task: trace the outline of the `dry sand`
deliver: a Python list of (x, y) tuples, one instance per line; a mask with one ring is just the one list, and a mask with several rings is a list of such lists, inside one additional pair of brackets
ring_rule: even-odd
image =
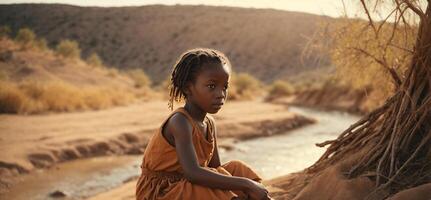
[[(25, 116), (13, 115), (0, 115), (0, 170), (2, 190), (6, 190), (5, 186), (9, 181), (23, 173), (27, 173), (37, 168), (53, 166), (57, 163), (80, 158), (117, 154), (142, 154), (148, 140), (152, 134), (170, 112), (165, 101), (151, 101), (123, 107), (118, 107), (105, 110), (70, 113)], [(219, 131), (220, 145), (226, 148), (230, 147), (228, 141), (245, 139), (270, 135), (280, 133), (313, 122), (313, 120), (286, 111), (287, 107), (258, 101), (249, 101), (245, 102), (229, 102), (215, 117)]]

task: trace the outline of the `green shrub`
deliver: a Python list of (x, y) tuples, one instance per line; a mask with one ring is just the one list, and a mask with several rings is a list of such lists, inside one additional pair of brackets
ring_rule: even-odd
[(267, 99), (270, 100), (277, 98), (288, 96), (293, 94), (294, 93), (294, 89), (292, 85), (289, 83), (285, 81), (278, 80), (271, 84), (268, 94)]
[(40, 50), (43, 50), (44, 51), (49, 49), (47, 43), (47, 41), (43, 38), (39, 38), (41, 39), (37, 39), (34, 44), (34, 46)]
[(139, 88), (144, 87), (150, 86), (151, 84), (151, 80), (148, 76), (142, 69), (138, 68), (136, 69), (128, 70), (127, 73), (127, 75), (133, 79), (135, 83), (135, 87)]
[(99, 57), (97, 53), (92, 53), (91, 55), (87, 57), (86, 62), (89, 65), (95, 67), (101, 67), (103, 66), (103, 62), (100, 57)]
[(80, 53), (81, 51), (77, 42), (76, 41), (68, 40), (63, 40), (57, 45), (56, 50), (57, 54), (65, 58), (71, 58), (73, 59), (80, 58)]
[(15, 41), (21, 45), (22, 47), (27, 48), (32, 46), (34, 42), (36, 37), (35, 33), (31, 30), (27, 28), (21, 28), (18, 32), (16, 36)]
[(232, 80), (230, 84), (229, 94), (228, 98), (234, 100), (248, 100), (253, 99), (257, 96), (261, 94), (262, 90), (261, 89), (262, 83), (257, 79), (251, 75), (246, 73), (241, 73), (237, 75), (235, 74), (232, 75)]
[(11, 34), (11, 30), (9, 26), (0, 26), (0, 39), (3, 38), (9, 38), (10, 34)]

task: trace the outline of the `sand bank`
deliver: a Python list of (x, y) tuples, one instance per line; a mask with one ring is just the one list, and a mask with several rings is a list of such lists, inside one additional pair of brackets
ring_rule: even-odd
[[(26, 116), (10, 115), (0, 115), (0, 166), (0, 170), (2, 190), (6, 190), (8, 181), (24, 173), (28, 173), (37, 168), (49, 167), (61, 162), (83, 158), (108, 155), (135, 154), (142, 154), (151, 136), (170, 112), (164, 101), (154, 101), (123, 107), (119, 107), (106, 110), (71, 113)], [(258, 101), (250, 101), (248, 102), (229, 102), (215, 117), (219, 132), (220, 146), (228, 149), (232, 147), (231, 142), (237, 140), (241, 140), (277, 134), (313, 122), (313, 120), (286, 111), (286, 106), (266, 103)]]

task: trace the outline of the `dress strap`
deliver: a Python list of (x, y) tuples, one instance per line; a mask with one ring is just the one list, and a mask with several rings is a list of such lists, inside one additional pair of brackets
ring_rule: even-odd
[[(207, 130), (208, 131), (207, 138), (203, 138), (208, 142), (212, 142), (212, 139), (213, 141), (215, 136), (214, 134), (215, 131), (213, 122), (208, 115), (204, 117), (208, 123), (206, 124), (208, 125)], [(172, 112), (170, 117), (169, 118), (174, 114), (178, 112), (179, 112), (185, 115), (194, 130), (199, 129), (197, 128), (197, 124), (195, 121), (191, 116), (185, 109), (184, 107), (179, 107), (173, 112)]]
[(186, 116), (186, 117), (192, 125), (193, 128), (195, 128), (195, 123), (194, 123), (192, 118), (191, 117), (183, 107), (180, 107), (170, 113), (168, 117), (164, 120), (161, 126), (162, 127), (164, 127), (167, 122), (174, 114), (179, 112)]
[[(215, 137), (215, 126), (213, 122), (213, 119), (207, 115), (206, 118), (208, 122), (209, 130), (209, 134), (211, 134), (212, 139), (216, 138)], [(207, 136), (209, 137), (211, 136)]]
[(194, 126), (196, 126), (196, 122), (194, 120), (190, 115), (184, 108), (185, 107), (181, 107), (177, 109), (174, 113), (179, 112), (185, 115), (188, 120), (192, 126), (193, 128), (197, 128)]

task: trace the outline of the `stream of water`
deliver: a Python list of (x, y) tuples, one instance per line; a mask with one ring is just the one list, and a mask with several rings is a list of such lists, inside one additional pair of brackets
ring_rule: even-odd
[(238, 159), (244, 161), (254, 169), (265, 179), (270, 179), (275, 177), (284, 175), (301, 170), (313, 164), (324, 152), (326, 148), (319, 148), (314, 144), (336, 138), (339, 134), (355, 122), (359, 120), (360, 116), (357, 116), (343, 112), (333, 111), (320, 111), (313, 109), (297, 107), (290, 107), (289, 111), (316, 119), (317, 123), (287, 132), (286, 134), (276, 135), (271, 137), (259, 138), (254, 139), (237, 143), (235, 151), (229, 151), (220, 153), (221, 161), (223, 162), (234, 159)]

